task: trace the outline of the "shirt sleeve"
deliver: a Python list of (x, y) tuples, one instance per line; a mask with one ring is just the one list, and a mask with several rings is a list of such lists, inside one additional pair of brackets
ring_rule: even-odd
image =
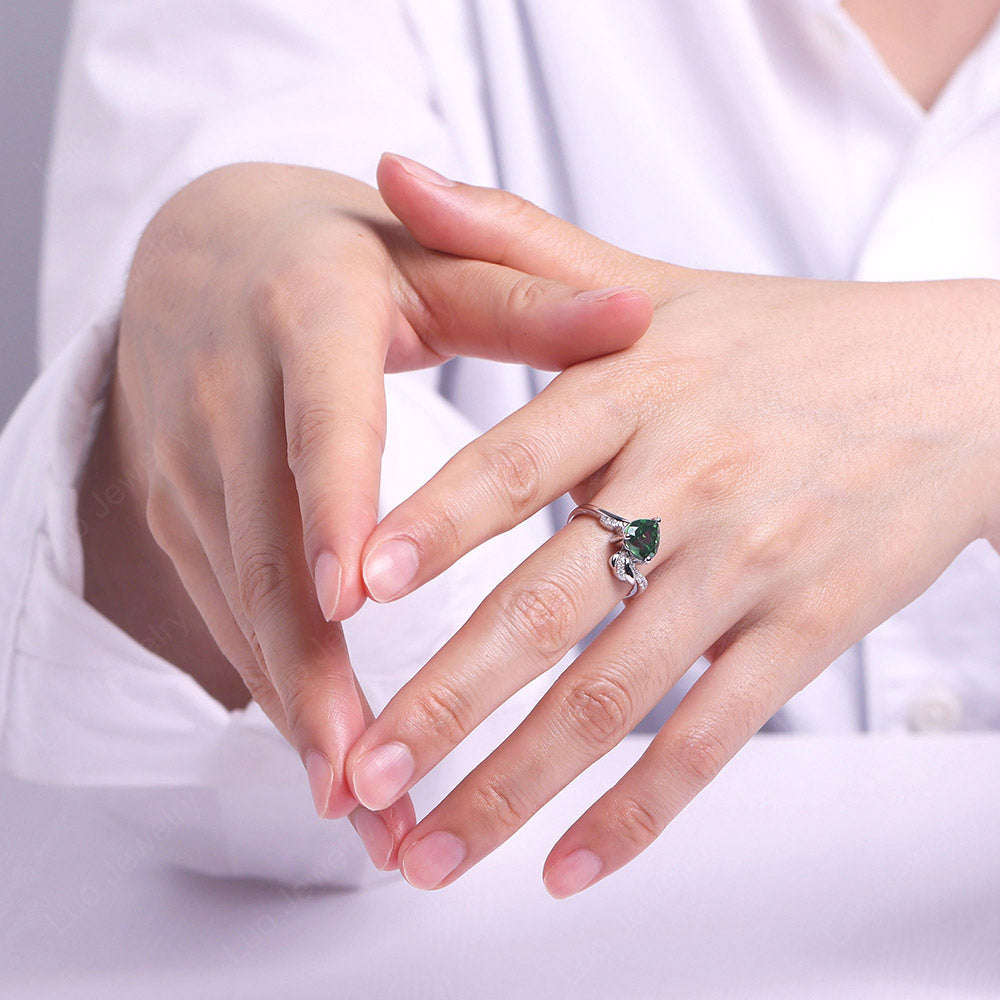
[[(315, 164), (370, 179), (379, 152), (391, 147), (489, 183), (489, 153), (475, 101), (452, 103), (450, 122), (434, 88), (450, 74), (449, 90), (471, 70), (461, 5), (442, 2), (434, 50), (454, 52), (450, 62), (430, 67), (419, 28), (401, 4), (380, 0), (365, 3), (149, 0), (141, 5), (85, 0), (74, 10), (52, 163), (43, 290), (43, 371), (0, 436), (0, 562), (6, 586), (0, 591), (0, 765), (25, 780), (89, 787), (98, 803), (140, 830), (151, 854), (213, 874), (357, 887), (388, 876), (375, 873), (347, 822), (316, 819), (299, 760), (256, 705), (230, 712), (156, 651), (179, 621), (152, 622), (142, 642), (128, 636), (83, 600), (83, 557), (76, 512), (80, 474), (100, 411), (115, 343), (121, 289), (134, 243), (157, 207), (189, 179), (223, 163), (252, 159)], [(344, 627), (355, 667), (375, 712), (461, 625), (492, 586), (542, 542), (550, 530), (543, 515), (479, 549), (415, 594), (390, 606), (366, 607)], [(389, 429), (381, 490), (384, 511), (401, 501), (476, 433), (473, 426), (416, 374), (390, 377), (387, 386)], [(548, 678), (541, 678), (501, 709), (425, 780), (413, 794), (419, 814), (427, 810), (524, 718)], [(110, 518), (121, 499), (113, 484), (98, 505)]]

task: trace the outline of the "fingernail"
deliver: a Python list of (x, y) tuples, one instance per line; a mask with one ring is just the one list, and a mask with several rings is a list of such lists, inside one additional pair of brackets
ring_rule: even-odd
[(325, 755), (318, 751), (312, 750), (307, 753), (304, 762), (316, 811), (320, 818), (326, 817), (334, 777), (331, 765)]
[(408, 747), (401, 743), (393, 742), (376, 747), (362, 755), (353, 769), (353, 788), (358, 801), (367, 808), (374, 811), (385, 809), (394, 802), (413, 775), (415, 768), (415, 761)]
[(548, 892), (556, 899), (563, 899), (580, 891), (592, 883), (602, 871), (602, 863), (596, 854), (588, 849), (581, 848), (572, 852), (555, 865), (544, 878), (544, 883)]
[(633, 293), (637, 289), (627, 286), (621, 286), (580, 292), (576, 294), (575, 298), (579, 301), (590, 303), (608, 300), (624, 293)]
[(323, 616), (328, 622), (333, 621), (339, 599), (341, 576), (341, 566), (339, 560), (330, 551), (323, 551), (316, 560), (314, 571), (314, 579), (317, 596)]
[(417, 550), (413, 544), (406, 540), (397, 538), (388, 540), (377, 547), (366, 559), (363, 568), (363, 576), (367, 590), (372, 598), (379, 602), (388, 602), (397, 597), (412, 581), (416, 575), (419, 564), (419, 558)]
[(385, 823), (375, 814), (365, 809), (360, 809), (354, 817), (354, 824), (364, 847), (375, 867), (380, 870), (385, 870), (392, 852), (393, 844), (393, 839)]
[(462, 841), (453, 835), (443, 831), (437, 831), (427, 835), (409, 848), (401, 861), (401, 870), (408, 883), (419, 889), (434, 889), (458, 867), (466, 856), (466, 848)]
[(418, 180), (439, 186), (448, 187), (455, 187), (456, 183), (426, 165), (399, 154), (387, 154), (398, 161), (405, 171)]

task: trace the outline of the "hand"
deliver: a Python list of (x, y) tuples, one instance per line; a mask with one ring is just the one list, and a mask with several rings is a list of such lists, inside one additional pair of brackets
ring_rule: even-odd
[[(604, 877), (636, 856), (778, 708), (853, 643), (923, 591), (967, 544), (983, 534), (996, 539), (1000, 501), (1000, 382), (995, 378), (1000, 332), (996, 282), (968, 281), (884, 285), (811, 281), (692, 271), (625, 256), (508, 194), (464, 187), (432, 188), (393, 168), (379, 177), (384, 199), (424, 245), (567, 281), (610, 280), (644, 285), (657, 305), (650, 331), (632, 348), (565, 370), (537, 398), (460, 452), (429, 483), (387, 516), (367, 543), (366, 567), (409, 547), (410, 580), (396, 593), (381, 590), (382, 578), (368, 580), (373, 596), (388, 599), (418, 587), (483, 540), (504, 531), (568, 490), (574, 499), (630, 517), (661, 517), (662, 542), (648, 569), (649, 585), (558, 679), (523, 724), (405, 837), (399, 852), (403, 874), (421, 889), (449, 884), (496, 847), (567, 783), (624, 737), (703, 653), (711, 663), (632, 769), (567, 831), (549, 854), (543, 875), (550, 893), (562, 898)], [(519, 687), (557, 662), (601, 621), (629, 589), (608, 569), (611, 535), (591, 517), (574, 519), (495, 589), (453, 639), (398, 693), (348, 754), (348, 774), (358, 800), (374, 808), (394, 802)]]
[[(121, 322), (117, 365), (108, 408), (91, 464), (113, 461), (141, 473), (141, 525), (165, 552), (217, 646), (257, 702), (303, 758), (319, 815), (341, 817), (357, 805), (343, 778), (343, 756), (371, 717), (352, 672), (338, 619), (351, 615), (361, 604), (360, 551), (376, 521), (384, 413), (383, 372), (435, 364), (456, 353), (555, 367), (632, 343), (648, 325), (652, 309), (645, 292), (614, 289), (578, 297), (576, 289), (488, 263), (464, 261), (419, 248), (394, 219), (371, 187), (322, 170), (246, 163), (214, 171), (187, 186), (162, 209), (141, 239), (129, 276)], [(148, 571), (138, 529), (127, 545), (120, 533), (89, 534), (86, 545), (88, 588), (102, 596), (103, 610), (119, 622), (142, 621), (170, 585), (169, 574)], [(382, 818), (396, 838), (412, 823), (412, 807), (405, 803)], [(100, 587), (114, 558), (121, 560), (123, 587)], [(217, 688), (238, 702), (228, 678), (213, 677)], [(199, 676), (201, 658), (179, 664)], [(381, 865), (386, 834), (377, 830)]]

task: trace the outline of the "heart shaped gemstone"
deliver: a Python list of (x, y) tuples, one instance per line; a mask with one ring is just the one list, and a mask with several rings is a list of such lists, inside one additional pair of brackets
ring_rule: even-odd
[(624, 549), (638, 562), (648, 562), (657, 552), (660, 539), (659, 518), (655, 519), (639, 519), (629, 522), (624, 529)]

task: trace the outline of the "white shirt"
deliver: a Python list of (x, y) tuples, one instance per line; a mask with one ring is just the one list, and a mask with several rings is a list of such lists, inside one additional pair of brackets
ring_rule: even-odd
[[(84, 603), (75, 484), (100, 400), (128, 261), (143, 226), (177, 187), (214, 166), (248, 158), (312, 164), (371, 180), (379, 153), (392, 148), (471, 182), (502, 185), (630, 250), (692, 266), (814, 277), (872, 280), (1000, 276), (1000, 31), (996, 26), (927, 114), (893, 80), (867, 39), (833, 0), (613, 0), (342, 2), (323, 0), (147, 0), (143, 4), (82, 0), (76, 6), (66, 59), (50, 177), (42, 295), (41, 352), (46, 368), (0, 438), (0, 553), (6, 582), (0, 597), (0, 709), (3, 767), (35, 781), (93, 785), (128, 821), (146, 823), (183, 801), (198, 814), (191, 822), (163, 824), (162, 853), (206, 870), (359, 885), (370, 871), (349, 827), (314, 819), (300, 764), (257, 708), (228, 713), (185, 674), (155, 654), (157, 622), (145, 649)], [(837, 661), (772, 719), (772, 728), (840, 731), (1000, 727), (1000, 560), (985, 541), (970, 546), (931, 589)], [(423, 481), (463, 442), (528, 399), (545, 377), (522, 368), (461, 360), (448, 373), (449, 403), (436, 394), (437, 372), (392, 377), (382, 506), (386, 510)], [(433, 584), (397, 605), (365, 609), (345, 626), (355, 666), (376, 710), (462, 622), (481, 597), (552, 529), (538, 517), (500, 544), (486, 545)], [(508, 732), (538, 693), (538, 686), (488, 722), (415, 794), (419, 812)], [(697, 666), (671, 696), (674, 702), (698, 674)]]

